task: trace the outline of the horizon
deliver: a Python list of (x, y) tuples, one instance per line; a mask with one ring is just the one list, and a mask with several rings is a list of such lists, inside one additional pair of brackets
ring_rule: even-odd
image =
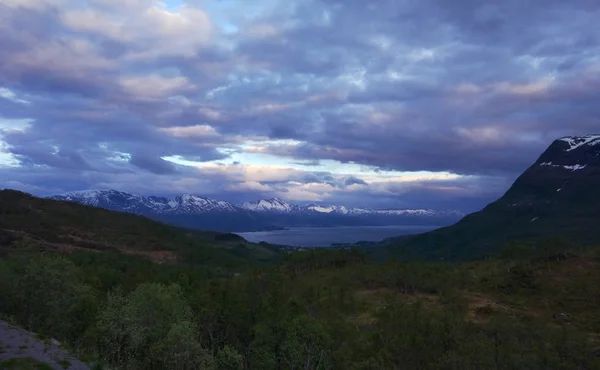
[[(321, 207), (344, 207), (347, 209), (363, 208), (377, 210), (421, 210), (444, 211), (451, 211), (464, 212), (458, 209), (438, 209), (418, 207), (414, 208), (377, 208), (355, 207), (351, 207), (341, 204), (336, 204), (320, 202), (304, 202), (306, 203), (287, 201), (281, 198), (266, 198), (250, 199), (237, 203), (231, 202), (221, 199), (206, 196), (201, 194), (185, 193), (180, 193), (169, 195), (143, 194), (139, 193), (132, 193), (116, 189), (110, 189), (85, 189), (69, 191), (64, 193), (50, 195), (45, 197), (49, 197), (73, 195), (88, 192), (105, 192), (112, 191), (137, 196), (141, 196), (146, 198), (153, 197), (169, 199), (186, 195), (212, 200), (217, 201), (224, 201), (237, 206), (243, 205), (245, 203), (258, 203), (261, 201), (281, 201), (293, 206), (306, 207), (313, 205)], [(0, 190), (19, 190), (17, 189), (6, 189), (0, 188)], [(32, 195), (40, 197), (44, 197), (33, 194)]]
[(293, 204), (315, 203), (378, 209), (451, 209), (469, 213), (480, 209), (502, 195), (522, 172), (556, 139), (598, 132), (600, 112), (597, 101), (600, 84), (600, 39), (595, 32), (600, 6), (586, 1), (484, 2), (428, 0), (424, 2), (295, 0), (281, 4), (272, 0), (167, 1), (63, 0), (4, 0), (0, 6), (0, 124), (0, 187), (21, 190), (41, 197), (82, 189), (116, 189), (140, 195), (195, 194), (236, 204), (255, 199), (279, 198)]

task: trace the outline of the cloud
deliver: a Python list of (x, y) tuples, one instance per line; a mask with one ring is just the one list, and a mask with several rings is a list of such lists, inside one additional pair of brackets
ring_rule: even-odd
[[(113, 187), (148, 193), (191, 192), (246, 201), (264, 195), (299, 201), (339, 202), (347, 204), (414, 206), (429, 205), (477, 208), (501, 194), (555, 137), (596, 132), (600, 126), (600, 63), (600, 38), (596, 31), (600, 5), (592, 1), (524, 1), (426, 0), (417, 2), (338, 0), (292, 0), (287, 2), (189, 1), (173, 8), (160, 1), (70, 0), (4, 0), (0, 6), (0, 173), (5, 184), (42, 193), (89, 187)], [(17, 129), (1, 122), (28, 121)]]
[(347, 186), (354, 185), (367, 185), (367, 183), (363, 180), (359, 178), (353, 176), (349, 176), (345, 181), (345, 185)]
[(131, 156), (128, 162), (139, 168), (146, 170), (156, 174), (172, 174), (176, 172), (175, 166), (170, 162), (166, 161), (161, 158), (155, 158), (136, 154)]

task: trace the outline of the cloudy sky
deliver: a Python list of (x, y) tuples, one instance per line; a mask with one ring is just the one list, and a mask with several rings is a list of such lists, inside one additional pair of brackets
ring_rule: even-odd
[(185, 192), (234, 201), (276, 196), (296, 203), (317, 202), (355, 206), (477, 209), (502, 194), (556, 137), (600, 132), (600, 43), (597, 22), (600, 17), (600, 3), (596, 0), (515, 0), (493, 1), (467, 0), (164, 0), (0, 0), (0, 187), (15, 188), (42, 195), (89, 188), (109, 188), (145, 194), (166, 195)]

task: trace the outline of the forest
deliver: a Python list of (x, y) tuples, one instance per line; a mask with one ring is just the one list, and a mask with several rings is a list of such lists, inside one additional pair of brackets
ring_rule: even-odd
[(18, 241), (0, 260), (0, 303), (1, 319), (37, 333), (42, 338), (54, 338), (64, 342), (77, 357), (92, 364), (94, 369), (316, 369), (600, 369), (600, 255), (597, 250), (583, 250), (554, 240), (533, 246), (513, 244), (496, 258), (458, 263), (399, 261), (374, 262), (362, 250), (320, 250), (286, 253), (277, 263), (256, 263), (243, 270), (218, 270), (191, 263), (157, 263), (143, 256), (111, 251), (72, 251), (68, 253), (49, 252), (30, 241)]

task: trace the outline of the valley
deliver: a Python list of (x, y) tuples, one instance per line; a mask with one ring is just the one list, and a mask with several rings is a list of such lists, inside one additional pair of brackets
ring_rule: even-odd
[[(346, 243), (340, 248), (292, 248), (263, 242), (254, 243), (232, 233), (208, 232), (170, 226), (131, 212), (117, 212), (72, 201), (39, 198), (18, 191), (0, 190), (0, 319), (31, 331), (37, 337), (58, 339), (69, 363), (97, 368), (137, 369), (166, 368), (230, 370), (261, 369), (379, 369), (383, 368), (458, 369), (591, 369), (600, 367), (600, 288), (600, 236), (597, 228), (599, 203), (596, 181), (600, 146), (588, 138), (556, 140), (499, 200), (455, 224), (419, 234), (388, 238), (381, 242)], [(7, 370), (45, 357), (34, 352), (31, 358), (10, 359), (0, 363)], [(347, 236), (359, 228), (339, 225), (333, 229)], [(309, 228), (304, 231), (315, 234), (328, 228)], [(264, 202), (252, 206), (257, 213)], [(290, 210), (281, 203), (277, 203), (280, 210)], [(415, 224), (405, 229), (415, 231)]]
[(457, 1), (259, 0), (0, 0), (0, 370), (600, 370), (600, 0)]

